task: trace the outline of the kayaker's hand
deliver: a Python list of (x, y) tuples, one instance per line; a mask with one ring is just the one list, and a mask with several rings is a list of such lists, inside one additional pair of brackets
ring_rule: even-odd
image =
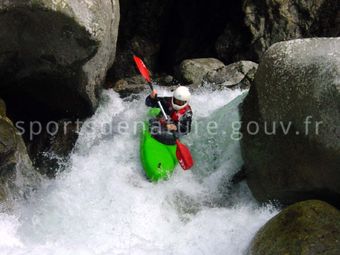
[(161, 125), (164, 126), (168, 125), (167, 124), (167, 122), (165, 118), (163, 117), (162, 116), (159, 120)]
[(155, 88), (150, 95), (150, 96), (153, 100), (155, 98), (157, 94), (157, 90)]
[(168, 124), (167, 123), (166, 128), (171, 131), (176, 131), (177, 130), (177, 126), (173, 124)]

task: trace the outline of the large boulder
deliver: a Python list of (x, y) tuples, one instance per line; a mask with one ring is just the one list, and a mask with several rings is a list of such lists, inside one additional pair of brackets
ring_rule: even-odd
[[(10, 0), (0, 0), (0, 77), (1, 81), (0, 92), (8, 105), (9, 112), (17, 119), (24, 118), (26, 110), (28, 115), (36, 119), (45, 117), (51, 119), (66, 117), (87, 116), (94, 110), (97, 104), (97, 96), (108, 69), (114, 61), (119, 19), (119, 0), (95, 0), (91, 1), (75, 0)], [(15, 104), (18, 100), (22, 101), (20, 105)], [(39, 113), (44, 116), (31, 116)]]
[(340, 26), (338, 15), (338, 8), (334, 7), (338, 5), (338, 0), (304, 0), (300, 1), (264, 0), (245, 0), (243, 6), (245, 18), (245, 23), (251, 36), (251, 47), (258, 59), (273, 43), (286, 40), (318, 36), (339, 36)]
[(340, 254), (340, 211), (324, 202), (316, 200), (309, 200), (291, 205), (269, 221), (257, 232), (250, 246), (248, 255), (265, 255), (288, 254), (297, 254), (306, 255), (310, 254), (321, 255), (335, 255)]
[(201, 84), (203, 81), (204, 76), (208, 73), (212, 71), (214, 71), (224, 67), (224, 63), (219, 60), (214, 58), (200, 58), (198, 59), (188, 59), (183, 61), (180, 65), (180, 73), (185, 82), (196, 84)]
[(252, 87), (241, 108), (242, 116), (242, 124), (241, 131), (244, 137), (241, 141), (242, 155), (244, 159), (248, 185), (256, 198), (260, 201), (277, 200), (284, 204), (289, 204), (310, 198), (323, 199), (340, 207), (340, 80), (340, 38), (321, 38), (289, 41), (275, 44), (267, 51), (261, 61)]

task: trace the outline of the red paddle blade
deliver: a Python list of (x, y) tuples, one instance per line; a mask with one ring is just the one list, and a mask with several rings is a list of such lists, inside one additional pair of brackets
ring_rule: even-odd
[(150, 75), (148, 70), (144, 63), (143, 62), (140, 58), (134, 55), (133, 57), (136, 64), (138, 68), (138, 69), (142, 75), (146, 80), (146, 81), (150, 83), (151, 81)]
[(184, 170), (188, 170), (189, 169), (193, 166), (194, 162), (192, 158), (191, 154), (188, 148), (183, 144), (178, 141), (180, 140), (176, 140), (177, 147), (176, 154), (178, 160), (181, 166)]

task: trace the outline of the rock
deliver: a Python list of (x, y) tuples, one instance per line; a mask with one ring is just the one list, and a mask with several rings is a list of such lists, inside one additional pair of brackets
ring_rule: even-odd
[(56, 134), (51, 137), (50, 141), (51, 143), (49, 147), (50, 151), (54, 153), (58, 156), (61, 157), (65, 157), (69, 155), (73, 148), (75, 144), (82, 125), (82, 122), (76, 122), (69, 120), (60, 120), (58, 123), (59, 129), (58, 129)]
[[(27, 189), (26, 188), (27, 184), (23, 184), (20, 182), (24, 182), (27, 180), (34, 182), (37, 178), (32, 169), (32, 165), (27, 153), (26, 147), (22, 138), (18, 133), (17, 129), (14, 127), (12, 122), (5, 116), (1, 115), (0, 118), (0, 202), (4, 201), (8, 196), (9, 192), (18, 193), (25, 193)], [(17, 182), (16, 177), (18, 173), (21, 177), (21, 180)], [(20, 192), (18, 190), (22, 188)]]
[(0, 117), (6, 117), (6, 105), (4, 101), (2, 101), (4, 100), (0, 98)]
[[(124, 79), (126, 80), (128, 84), (147, 84), (145, 80), (142, 75), (135, 75), (137, 76), (128, 77)], [(149, 74), (152, 75), (152, 73)]]
[(50, 122), (50, 125), (44, 129), (42, 134), (38, 137), (34, 143), (29, 146), (29, 153), (34, 162), (34, 165), (40, 173), (49, 177), (55, 177), (57, 173), (63, 170), (63, 166), (74, 146), (78, 137), (79, 132), (83, 123), (84, 122), (79, 120), (75, 121), (66, 119), (56, 122)]
[(300, 1), (263, 0), (245, 0), (243, 7), (245, 15), (245, 23), (251, 35), (252, 39), (251, 47), (258, 58), (274, 43), (287, 40), (308, 37), (339, 36), (340, 26), (339, 20), (337, 19), (338, 11), (336, 7), (338, 2), (337, 0), (322, 0)]
[(340, 38), (320, 38), (314, 39), (294, 40), (275, 44), (265, 53), (258, 68), (255, 79), (250, 91), (241, 108), (242, 116), (242, 124), (241, 131), (243, 135), (241, 142), (242, 155), (244, 159), (248, 184), (254, 196), (260, 201), (277, 200), (284, 204), (289, 204), (308, 199), (321, 199), (340, 207), (340, 100), (340, 88), (339, 84), (340, 66)]
[(136, 68), (132, 56), (137, 55), (142, 57), (143, 61), (150, 70), (156, 70), (159, 66), (157, 61), (159, 54), (159, 44), (141, 37), (133, 37), (132, 39), (119, 47), (119, 50), (116, 57), (115, 62), (111, 68), (108, 73), (108, 79), (113, 81), (117, 81), (117, 79), (124, 79), (129, 77), (138, 75), (139, 73)]
[(252, 50), (250, 46), (251, 36), (248, 28), (244, 23), (244, 15), (242, 7), (242, 1), (226, 1), (214, 0), (207, 3), (202, 0), (177, 1), (167, 0), (162, 1), (152, 0), (137, 1), (133, 0), (123, 0), (121, 4), (121, 15), (120, 32), (118, 40), (117, 58), (109, 75), (113, 81), (128, 77), (137, 74), (131, 56), (133, 54), (139, 54), (150, 68), (158, 72), (172, 73), (183, 60), (187, 59), (211, 56), (221, 59), (226, 63), (230, 63), (245, 59), (250, 59)]
[(224, 67), (224, 64), (220, 61), (216, 59), (212, 58), (202, 58), (200, 59), (191, 59), (185, 60), (181, 63), (180, 67), (180, 71), (181, 75), (185, 81), (186, 82), (191, 83), (198, 84), (202, 83), (203, 79), (203, 78), (207, 73), (218, 69)]
[(161, 85), (164, 86), (170, 86), (176, 84), (176, 81), (173, 76), (164, 74), (165, 75), (160, 75), (160, 76), (156, 78), (156, 83)]
[(250, 61), (241, 61), (234, 63), (224, 67), (208, 72), (204, 79), (205, 82), (215, 84), (221, 87), (221, 86), (234, 87), (249, 88), (251, 83), (254, 79), (255, 74), (258, 66), (259, 65), (255, 63)]
[(16, 163), (15, 153), (17, 148), (18, 143), (16, 133), (16, 131), (12, 125), (12, 124), (5, 120), (6, 119), (1, 118), (0, 121), (0, 175), (2, 176), (6, 175), (11, 172), (14, 168)]
[(126, 89), (129, 85), (127, 81), (123, 79), (120, 79), (122, 80), (118, 80), (115, 84), (114, 87), (113, 87), (116, 92), (118, 92)]
[(117, 54), (115, 62), (108, 74), (108, 78), (114, 83), (118, 80), (137, 75), (139, 74), (136, 69), (135, 64), (132, 58), (133, 53), (143, 58), (143, 60), (150, 70), (154, 70), (159, 67), (158, 61), (160, 48), (161, 34), (161, 28), (163, 24), (162, 20), (168, 11), (169, 0), (160, 1), (150, 0), (141, 1), (129, 0), (120, 1), (121, 16), (119, 36), (117, 46)]
[(12, 122), (6, 117), (6, 105), (4, 101), (0, 98), (0, 176), (5, 176), (15, 171), (11, 171), (15, 167), (16, 161), (15, 154), (17, 147), (17, 138), (16, 131), (13, 126)]
[(250, 246), (248, 254), (253, 255), (286, 254), (298, 254), (305, 255), (309, 254), (328, 255), (335, 255), (340, 254), (340, 211), (324, 202), (316, 200), (309, 200), (291, 205), (269, 221), (258, 231)]
[(107, 71), (114, 61), (119, 19), (119, 0), (95, 0), (91, 1), (73, 0), (13, 0), (11, 1), (0, 1), (0, 41), (1, 45), (0, 54), (0, 95), (7, 103), (7, 114), (14, 122), (21, 121), (25, 122), (27, 126), (30, 121), (38, 121), (44, 124), (50, 121), (56, 121), (66, 118), (74, 119), (87, 117), (93, 113), (97, 105), (97, 98), (102, 87)]
[[(120, 94), (120, 96), (125, 97), (130, 95), (139, 93), (145, 90), (150, 90), (150, 89), (144, 78), (140, 75), (135, 76), (122, 79), (118, 80), (114, 85), (113, 88), (114, 91)], [(155, 84), (163, 86), (164, 85), (168, 87), (170, 89), (172, 89), (173, 84), (174, 80), (172, 76), (168, 75), (161, 75), (163, 76), (153, 77), (153, 81)]]
[(219, 59), (227, 64), (246, 59), (258, 62), (259, 58), (268, 47), (274, 43), (285, 40), (306, 37), (339, 36), (339, 19), (337, 19), (337, 0), (286, 1), (278, 0), (259, 0), (229, 1), (213, 0), (208, 3), (203, 0), (193, 0), (181, 1), (165, 0), (161, 1), (155, 0), (138, 1), (134, 0), (123, 0), (121, 4), (121, 15), (120, 32), (118, 40), (117, 58), (109, 75), (113, 83), (120, 79), (132, 76), (137, 74), (131, 55), (139, 54), (150, 68), (156, 72), (163, 72), (172, 73), (183, 60), (211, 56)]
[[(11, 114), (18, 120), (25, 109), (31, 109), (31, 115), (39, 111), (32, 108), (35, 103), (40, 104), (36, 107), (46, 110), (45, 116), (31, 116), (36, 119), (51, 116), (58, 118), (79, 116), (86, 117), (97, 107), (97, 97), (107, 71), (114, 61), (119, 19), (119, 0), (95, 0), (91, 1), (73, 0), (14, 0), (0, 2), (0, 41), (1, 45), (0, 56), (0, 92), (7, 104), (10, 111), (17, 111)], [(15, 105), (18, 100), (22, 100), (22, 105)]]
[(167, 85), (172, 84), (173, 80), (174, 82), (174, 77), (170, 75), (167, 75), (163, 77), (160, 79), (161, 82), (167, 84)]
[(117, 81), (114, 86), (113, 89), (122, 96), (124, 97), (134, 93), (138, 93), (146, 89), (148, 89), (148, 85), (144, 83), (136, 84), (134, 83), (130, 84), (127, 80), (123, 79), (122, 79), (118, 81)]

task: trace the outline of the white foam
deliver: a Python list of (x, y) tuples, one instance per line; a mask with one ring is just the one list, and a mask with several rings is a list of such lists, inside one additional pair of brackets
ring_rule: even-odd
[[(225, 202), (230, 198), (221, 196), (219, 189), (222, 180), (228, 174), (229, 168), (242, 163), (237, 156), (234, 162), (224, 158), (207, 164), (217, 164), (214, 171), (201, 176), (199, 170), (204, 165), (199, 159), (194, 169), (185, 172), (178, 168), (173, 178), (166, 182), (155, 184), (146, 181), (139, 160), (139, 134), (131, 132), (119, 134), (115, 128), (113, 134), (106, 134), (102, 128), (104, 124), (116, 123), (120, 120), (126, 120), (130, 127), (136, 121), (145, 119), (144, 95), (138, 100), (129, 101), (120, 99), (118, 95), (112, 92), (105, 92), (101, 105), (96, 113), (89, 121), (93, 121), (94, 133), (84, 127), (70, 160), (68, 169), (54, 180), (44, 180), (38, 192), (27, 201), (15, 203), (14, 212), (0, 214), (0, 254), (45, 254), (76, 255), (99, 254), (227, 254), (233, 255), (242, 254), (247, 247), (254, 233), (276, 212), (270, 208), (259, 208), (253, 200), (246, 186), (242, 184), (238, 192), (231, 193), (233, 204)], [(194, 110), (194, 116), (201, 122), (215, 110), (219, 109), (241, 93), (237, 91), (212, 92), (212, 91), (195, 92), (191, 103)], [(192, 148), (194, 155), (198, 155), (199, 150), (204, 148), (197, 143)], [(192, 140), (205, 140), (194, 135), (186, 140), (191, 144)], [(235, 151), (225, 148), (229, 152), (238, 153), (238, 146), (228, 145), (233, 147)], [(225, 146), (223, 142), (218, 146)]]

